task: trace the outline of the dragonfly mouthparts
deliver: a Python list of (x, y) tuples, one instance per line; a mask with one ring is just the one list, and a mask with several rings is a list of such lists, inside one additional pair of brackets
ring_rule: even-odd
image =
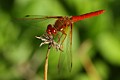
[(40, 41), (44, 41), (40, 44), (40, 47), (43, 45), (47, 44), (55, 48), (56, 48), (57, 52), (58, 50), (63, 51), (61, 46), (63, 46), (54, 41), (53, 36), (52, 35), (44, 34), (41, 36), (35, 36), (36, 38), (42, 40)]

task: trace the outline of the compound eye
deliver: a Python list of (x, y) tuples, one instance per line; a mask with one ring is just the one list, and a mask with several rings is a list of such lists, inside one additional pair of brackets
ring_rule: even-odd
[(52, 25), (50, 23), (47, 27), (47, 29), (51, 30), (52, 29)]
[(47, 32), (49, 34), (51, 34), (52, 26), (50, 23), (47, 27), (46, 33)]
[(51, 31), (53, 35), (56, 35), (57, 32), (55, 28), (52, 28)]
[(51, 34), (51, 31), (50, 30), (46, 30), (47, 33), (50, 34)]

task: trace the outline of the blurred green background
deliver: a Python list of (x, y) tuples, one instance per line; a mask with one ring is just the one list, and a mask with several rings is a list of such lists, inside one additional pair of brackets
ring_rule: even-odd
[(63, 72), (62, 77), (59, 73), (58, 75), (57, 67), (59, 56), (59, 54), (55, 53), (55, 50), (51, 50), (49, 58), (48, 80), (120, 80), (120, 15), (119, 17), (120, 11), (119, 9), (120, 5), (120, 1), (118, 0), (0, 0), (0, 80), (43, 80), (44, 72), (44, 65), (47, 48), (47, 45), (41, 47), (40, 49), (39, 45), (41, 41), (35, 38), (36, 34), (38, 36), (42, 35), (45, 31), (46, 27), (41, 28), (40, 26), (36, 27), (31, 25), (25, 25), (28, 23), (20, 23), (15, 20), (15, 18), (21, 17), (26, 15), (28, 14), (33, 15), (40, 15), (55, 16), (59, 15), (63, 16), (78, 15), (98, 10), (103, 9), (105, 10), (105, 13), (96, 17), (95, 17), (80, 21), (74, 24), (73, 31), (73, 63), (72, 72), (70, 73)]

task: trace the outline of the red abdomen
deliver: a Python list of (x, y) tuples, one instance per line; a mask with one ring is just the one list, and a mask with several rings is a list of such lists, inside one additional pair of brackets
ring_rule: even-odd
[(100, 10), (98, 11), (97, 11), (85, 14), (77, 16), (72, 16), (72, 21), (74, 22), (88, 18), (102, 14), (104, 11), (105, 10)]

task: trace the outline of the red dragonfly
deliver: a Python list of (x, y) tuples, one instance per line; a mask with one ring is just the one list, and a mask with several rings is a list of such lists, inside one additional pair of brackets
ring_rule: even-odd
[[(48, 24), (46, 31), (46, 34), (41, 37), (37, 37), (37, 38), (43, 40), (41, 41), (45, 41), (39, 45), (42, 46), (44, 44), (48, 44), (52, 43), (55, 48), (59, 49), (60, 50), (62, 51), (60, 52), (65, 52), (62, 47), (62, 50), (61, 48), (64, 42), (67, 37), (68, 36), (69, 36), (68, 39), (70, 39), (66, 41), (68, 41), (66, 45), (66, 49), (67, 53), (66, 51), (67, 57), (66, 55), (67, 59), (68, 68), (71, 72), (72, 64), (72, 50), (71, 52), (72, 44), (72, 31), (73, 23), (74, 23), (81, 20), (95, 16), (97, 16), (103, 13), (105, 11), (103, 10), (98, 10), (98, 11), (87, 13), (82, 15), (74, 16), (46, 16), (41, 18), (37, 17), (33, 18), (30, 17), (35, 15), (28, 15), (24, 18), (21, 19), (26, 20), (36, 20), (51, 19), (56, 19), (55, 23), (53, 24)], [(60, 54), (59, 63), (58, 67), (60, 67), (63, 63), (62, 59), (61, 61), (62, 54)], [(55, 37), (58, 36), (58, 41), (53, 41), (54, 36)], [(67, 33), (67, 29), (69, 28), (69, 30)], [(61, 36), (60, 34), (61, 32)], [(51, 41), (52, 39), (52, 42)]]

